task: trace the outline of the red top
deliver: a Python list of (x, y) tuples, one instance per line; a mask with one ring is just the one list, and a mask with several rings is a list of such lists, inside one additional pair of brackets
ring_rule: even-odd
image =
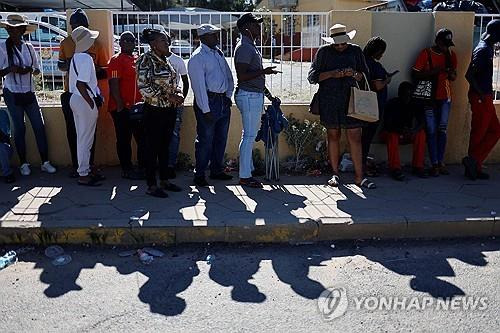
[[(123, 99), (125, 108), (129, 108), (143, 99), (137, 87), (136, 70), (135, 61), (136, 63), (137, 56), (133, 55), (129, 55), (122, 53), (118, 53), (110, 59), (107, 69), (109, 79), (119, 79), (119, 87), (122, 99)], [(110, 95), (108, 106), (108, 110), (113, 111), (117, 108), (116, 102), (111, 94)]]
[[(429, 61), (427, 50), (430, 50), (432, 65), (433, 69), (437, 67), (443, 70), (439, 73), (436, 85), (436, 91), (435, 100), (446, 100), (451, 99), (451, 92), (450, 83), (448, 79), (448, 74), (444, 70), (446, 67), (446, 58), (445, 54), (436, 52), (432, 49), (425, 49), (421, 51), (417, 59), (413, 69), (417, 71), (426, 71), (430, 70)], [(451, 56), (451, 66), (455, 71), (457, 68), (457, 58), (455, 52), (450, 50)]]

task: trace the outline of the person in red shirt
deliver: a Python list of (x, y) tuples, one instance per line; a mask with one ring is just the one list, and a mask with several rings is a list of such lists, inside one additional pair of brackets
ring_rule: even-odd
[(434, 47), (423, 49), (419, 55), (413, 68), (413, 73), (416, 80), (432, 80), (434, 84), (434, 97), (431, 105), (427, 105), (425, 111), (426, 119), (428, 148), (432, 165), (431, 176), (449, 175), (449, 173), (443, 162), (447, 138), (447, 128), (452, 96), (451, 91), (450, 82), (456, 80), (457, 58), (455, 52), (449, 48), (454, 45), (452, 38), (452, 32), (448, 29), (440, 29), (436, 34)]
[(120, 35), (120, 42), (121, 52), (113, 56), (110, 60), (107, 68), (108, 72), (110, 91), (110, 97), (108, 108), (113, 119), (117, 141), (116, 145), (118, 155), (122, 169), (122, 177), (126, 179), (145, 179), (143, 172), (135, 171), (131, 159), (132, 155), (131, 144), (131, 140), (133, 135), (137, 145), (137, 152), (139, 168), (144, 168), (145, 164), (144, 155), (144, 132), (142, 124), (140, 120), (131, 120), (129, 116), (129, 111), (132, 106), (143, 99), (137, 87), (136, 70), (135, 64), (137, 57), (134, 53), (136, 42), (136, 38), (132, 32), (126, 31)]

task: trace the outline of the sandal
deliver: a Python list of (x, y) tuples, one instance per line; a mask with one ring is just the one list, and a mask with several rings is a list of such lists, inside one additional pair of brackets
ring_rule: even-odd
[(92, 186), (90, 187), (97, 186), (101, 186), (102, 184), (96, 179), (92, 177), (89, 178), (89, 179), (85, 181), (79, 180), (77, 182), (78, 185), (87, 186)]
[(370, 181), (366, 178), (365, 178), (360, 182), (362, 183), (356, 184), (356, 185), (361, 188), (371, 189), (375, 189), (376, 187), (375, 183), (374, 183)]
[(168, 196), (168, 194), (164, 192), (161, 188), (155, 188), (154, 190), (148, 189), (146, 192), (146, 194), (154, 197), (161, 198), (167, 198)]
[(163, 190), (174, 192), (181, 192), (182, 190), (183, 189), (173, 183), (167, 182), (161, 182), (161, 185), (160, 185)]
[(338, 175), (334, 175), (328, 180), (327, 184), (332, 187), (338, 187), (340, 182), (340, 177)]
[(396, 180), (399, 181), (403, 181), (405, 180), (405, 176), (400, 169), (396, 169), (391, 171), (391, 177)]
[(252, 177), (250, 178), (240, 178), (239, 183), (239, 185), (245, 186), (253, 188), (263, 188), (263, 184)]

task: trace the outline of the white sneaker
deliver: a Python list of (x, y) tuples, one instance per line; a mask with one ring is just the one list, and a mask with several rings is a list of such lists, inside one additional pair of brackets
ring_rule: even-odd
[(20, 166), (20, 171), (21, 175), (25, 176), (29, 176), (31, 173), (30, 165), (29, 163), (25, 163)]
[(51, 165), (49, 161), (45, 161), (41, 166), (41, 170), (44, 172), (48, 172), (46, 173), (52, 174), (56, 172), (56, 168), (55, 167)]

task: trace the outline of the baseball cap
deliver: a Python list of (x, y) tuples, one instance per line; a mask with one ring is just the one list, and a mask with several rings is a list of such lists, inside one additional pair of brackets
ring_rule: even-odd
[(500, 41), (500, 19), (496, 19), (489, 22), (486, 27), (486, 30), (482, 37), (483, 40), (490, 39), (490, 38), (494, 39), (494, 43)]
[(197, 30), (198, 36), (202, 36), (205, 35), (219, 32), (221, 29), (218, 27), (214, 25), (208, 24), (203, 24), (199, 26)]
[(242, 29), (246, 24), (251, 23), (259, 23), (259, 24), (263, 22), (263, 19), (264, 18), (255, 16), (253, 13), (245, 13), (247, 14), (243, 14), (237, 21), (237, 26), (239, 30), (243, 30)]
[(453, 35), (452, 31), (448, 29), (444, 28), (439, 30), (438, 30), (436, 34), (435, 41), (439, 41), (437, 40), (444, 42), (446, 46), (455, 46), (452, 39)]

